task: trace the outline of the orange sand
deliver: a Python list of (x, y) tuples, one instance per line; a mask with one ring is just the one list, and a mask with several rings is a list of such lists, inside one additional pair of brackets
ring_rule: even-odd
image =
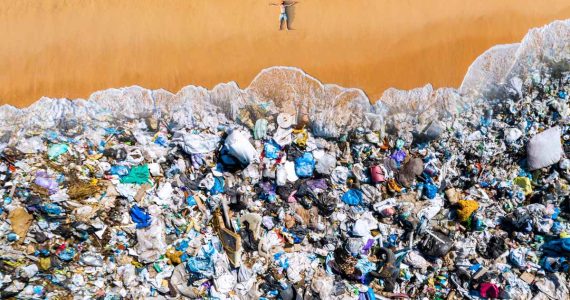
[(217, 83), (235, 80), (244, 88), (261, 69), (278, 64), (299, 67), (324, 82), (330, 82), (349, 87), (361, 87), (374, 101), (387, 87), (412, 88), (430, 82), (437, 86), (458, 86), (471, 62), (482, 52), (495, 44), (518, 42), (530, 28), (544, 25), (554, 20), (570, 17), (570, 2), (566, 0), (541, 1), (527, 0), (349, 0), (303, 0), (291, 11), (293, 31), (277, 31), (279, 9), (262, 0), (40, 0), (0, 0), (0, 30), (2, 38), (0, 49), (0, 104), (8, 103), (22, 107), (43, 96), (75, 98), (86, 97), (93, 91), (136, 84), (150, 88), (164, 88), (175, 92), (184, 85), (193, 84), (211, 87)]

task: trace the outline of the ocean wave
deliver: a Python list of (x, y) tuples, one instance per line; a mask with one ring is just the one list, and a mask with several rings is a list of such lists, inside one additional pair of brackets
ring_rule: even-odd
[(43, 97), (28, 107), (19, 109), (9, 105), (0, 106), (0, 127), (4, 137), (17, 138), (35, 130), (68, 128), (68, 121), (101, 127), (108, 126), (119, 120), (132, 120), (150, 117), (157, 117), (173, 126), (188, 125), (195, 127), (212, 128), (231, 123), (241, 118), (244, 109), (260, 106), (267, 110), (288, 112), (300, 119), (308, 119), (314, 133), (318, 136), (332, 138), (357, 127), (377, 130), (388, 122), (397, 123), (403, 119), (410, 119), (420, 127), (436, 119), (446, 118), (461, 112), (474, 99), (484, 97), (497, 86), (508, 86), (516, 90), (520, 83), (519, 78), (530, 72), (556, 66), (569, 71), (570, 51), (570, 20), (554, 22), (543, 27), (530, 30), (520, 43), (492, 47), (477, 58), (469, 68), (460, 87), (435, 89), (430, 85), (410, 90), (387, 89), (377, 101), (371, 101), (362, 90), (323, 83), (298, 68), (277, 66), (262, 70), (246, 89), (242, 89), (234, 82), (219, 84), (210, 90), (199, 86), (188, 85), (175, 94), (162, 89), (152, 90), (137, 86), (107, 89), (93, 93), (88, 99), (58, 99)]

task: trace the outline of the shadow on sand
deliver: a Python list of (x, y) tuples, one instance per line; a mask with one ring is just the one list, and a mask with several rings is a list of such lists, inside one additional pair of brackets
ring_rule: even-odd
[[(294, 28), (292, 26), (293, 22), (294, 23), (296, 12), (296, 5), (293, 5), (288, 7), (287, 6), (286, 10), (288, 18), (287, 22), (287, 26), (289, 29), (290, 30), (294, 30)], [(289, 2), (292, 3), (298, 3), (296, 2)]]

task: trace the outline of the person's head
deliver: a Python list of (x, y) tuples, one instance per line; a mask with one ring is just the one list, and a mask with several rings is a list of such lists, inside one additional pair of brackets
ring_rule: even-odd
[(281, 4), (285, 5), (287, 3), (284, 1), (282, 1)]

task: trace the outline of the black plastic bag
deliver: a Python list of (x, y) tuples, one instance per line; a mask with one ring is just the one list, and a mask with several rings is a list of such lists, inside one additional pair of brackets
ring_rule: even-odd
[(454, 243), (449, 237), (439, 231), (435, 231), (430, 234), (426, 234), (420, 243), (419, 248), (422, 253), (427, 256), (435, 258), (439, 258), (445, 256), (452, 248)]

